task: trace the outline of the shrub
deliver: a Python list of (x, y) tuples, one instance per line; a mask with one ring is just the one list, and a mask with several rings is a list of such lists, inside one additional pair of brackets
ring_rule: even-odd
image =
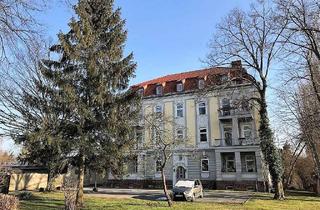
[(0, 194), (0, 209), (3, 210), (17, 210), (19, 205), (19, 199), (14, 196), (2, 194)]
[(18, 195), (17, 195), (20, 200), (27, 200), (31, 199), (32, 195), (32, 193), (27, 191), (21, 191), (23, 192), (19, 192)]
[(9, 175), (3, 171), (1, 169), (0, 172), (0, 193), (8, 194), (9, 189), (9, 185), (10, 175)]

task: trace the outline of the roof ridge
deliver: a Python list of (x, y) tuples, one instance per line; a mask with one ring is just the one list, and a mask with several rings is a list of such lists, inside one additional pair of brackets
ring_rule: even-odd
[[(133, 85), (133, 87), (142, 86), (146, 84), (152, 84), (157, 83), (156, 81), (158, 80), (165, 79), (167, 76), (168, 78), (180, 75), (184, 75), (200, 72), (208, 71), (218, 69), (233, 69), (230, 67), (210, 67), (208, 68), (201, 69), (186, 71), (187, 72), (182, 72), (178, 73), (170, 74), (158, 77), (153, 79), (138, 83), (138, 84)], [(168, 80), (165, 82), (177, 80), (177, 78), (169, 80)], [(188, 78), (192, 78), (194, 77), (190, 77)]]

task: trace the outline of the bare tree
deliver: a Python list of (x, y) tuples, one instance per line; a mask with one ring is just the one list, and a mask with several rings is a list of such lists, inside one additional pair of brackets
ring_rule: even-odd
[(23, 49), (24, 50), (30, 50), (30, 43), (33, 43), (34, 40), (39, 40), (42, 32), (42, 28), (39, 22), (35, 17), (36, 13), (42, 11), (46, 8), (47, 4), (47, 0), (1, 0), (0, 3), (0, 64), (3, 65), (4, 61), (13, 62), (12, 58)]
[(300, 103), (298, 109), (299, 118), (299, 122), (301, 129), (302, 137), (306, 144), (313, 157), (315, 163), (316, 169), (316, 193), (320, 196), (320, 151), (319, 153), (320, 147), (320, 104), (316, 102), (314, 92), (312, 92), (313, 89), (311, 84), (301, 87), (300, 90)]
[[(174, 130), (178, 128), (172, 117), (173, 116), (165, 116), (161, 113), (154, 113), (145, 116), (144, 123), (145, 128), (151, 135), (151, 142), (146, 143), (145, 148), (152, 150), (154, 156), (157, 163), (157, 167), (161, 172), (161, 176), (164, 193), (167, 199), (169, 208), (173, 205), (171, 196), (167, 188), (165, 172), (165, 169), (168, 165), (168, 163), (179, 146), (188, 147), (193, 148), (187, 144), (188, 135), (182, 136), (175, 134)], [(183, 129), (185, 133), (187, 133), (186, 128), (179, 127), (179, 129)]]
[(275, 61), (281, 50), (284, 42), (282, 35), (287, 23), (283, 22), (280, 23), (276, 21), (275, 10), (268, 1), (257, 1), (257, 3), (252, 5), (249, 11), (245, 12), (235, 8), (217, 27), (217, 31), (210, 44), (210, 53), (208, 56), (208, 63), (213, 66), (226, 64), (235, 59), (239, 59), (243, 62), (249, 73), (244, 79), (251, 83), (257, 90), (257, 97), (250, 98), (259, 104), (260, 123), (259, 128), (259, 135), (261, 148), (265, 159), (268, 165), (275, 189), (275, 199), (284, 199), (284, 194), (282, 180), (283, 169), (281, 163), (281, 158), (278, 150), (275, 145), (273, 138), (273, 134), (270, 128), (267, 107), (267, 97), (268, 77)]
[[(298, 84), (294, 89), (296, 97), (294, 113), (296, 118), (298, 119), (298, 129), (301, 136), (302, 140), (306, 145), (307, 151), (311, 152), (314, 160), (318, 178), (320, 174), (319, 141), (317, 134), (317, 122), (319, 114), (320, 104), (320, 46), (320, 3), (316, 0), (280, 0), (276, 2), (280, 22), (281, 21), (287, 21), (288, 23), (282, 36), (287, 40), (286, 45), (286, 56), (284, 60), (286, 64), (284, 71), (287, 77), (284, 83), (286, 85), (291, 83)], [(320, 188), (319, 177), (317, 180), (318, 185), (317, 190), (319, 194)]]
[[(286, 58), (287, 62), (291, 62), (295, 65), (294, 69), (300, 69), (298, 74), (296, 70), (294, 75), (292, 75), (292, 79), (309, 79), (316, 95), (316, 99), (320, 102), (320, 68), (319, 70), (320, 58), (320, 4), (318, 0), (277, 0), (276, 4), (278, 8), (279, 21), (284, 21), (288, 22), (285, 30), (282, 36), (288, 41), (286, 42), (288, 54)], [(306, 73), (305, 69), (309, 70)]]

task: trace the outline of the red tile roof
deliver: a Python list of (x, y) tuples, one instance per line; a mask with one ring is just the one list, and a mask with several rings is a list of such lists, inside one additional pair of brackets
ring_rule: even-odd
[(164, 95), (172, 93), (176, 93), (176, 84), (183, 81), (184, 85), (184, 91), (182, 92), (189, 91), (187, 92), (198, 89), (198, 83), (199, 79), (205, 79), (205, 85), (211, 85), (213, 84), (218, 85), (221, 81), (221, 75), (227, 75), (231, 77), (235, 77), (239, 74), (246, 73), (246, 72), (242, 67), (240, 61), (236, 61), (232, 63), (231, 67), (217, 67), (204, 69), (174, 74), (169, 75), (161, 77), (151, 80), (140, 83), (131, 87), (135, 90), (142, 88), (144, 89), (143, 96), (152, 96), (156, 94), (156, 88), (159, 84), (163, 86), (163, 91)]
[(167, 82), (174, 81), (178, 81), (190, 78), (203, 78), (206, 76), (213, 74), (224, 74), (229, 73), (225, 70), (230, 70), (231, 68), (218, 67), (216, 68), (210, 68), (201, 70), (197, 70), (186, 72), (174, 74), (169, 75), (161, 77), (151, 80), (147, 81), (134, 85), (134, 87), (138, 86), (139, 87), (143, 87), (147, 85), (154, 84), (161, 84)]

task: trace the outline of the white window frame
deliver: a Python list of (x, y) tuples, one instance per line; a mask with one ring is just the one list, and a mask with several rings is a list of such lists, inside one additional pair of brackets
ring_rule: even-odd
[[(200, 101), (198, 104), (198, 115), (202, 116), (206, 116), (207, 114), (207, 102), (203, 101)], [(205, 114), (201, 114), (200, 111), (200, 107), (201, 109), (204, 108), (205, 112)], [(204, 104), (204, 106), (202, 105), (200, 104)]]
[(227, 144), (226, 140), (227, 140), (225, 136), (226, 136), (226, 133), (230, 133), (231, 135), (231, 145), (228, 146), (232, 146), (233, 142), (232, 143), (233, 139), (233, 129), (232, 125), (223, 125), (223, 138), (225, 142), (225, 144)]
[[(176, 136), (177, 140), (183, 140), (184, 138), (184, 130), (181, 128), (177, 128), (176, 131)], [(179, 131), (183, 132), (180, 134), (178, 134)], [(179, 135), (182, 135), (180, 139), (179, 136)]]
[(137, 92), (139, 96), (143, 96), (144, 92), (144, 88), (139, 88)]
[[(232, 157), (230, 156), (232, 155), (226, 157), (226, 172), (227, 172), (231, 173), (236, 172), (236, 164), (235, 155), (234, 155), (232, 160), (230, 160), (232, 159), (228, 160), (228, 157)], [(234, 167), (233, 166), (234, 170), (235, 171), (228, 171), (228, 162), (232, 162)]]
[[(157, 104), (154, 108), (154, 111), (155, 113), (161, 113), (162, 115), (163, 111), (163, 106), (158, 104), (158, 106)], [(160, 111), (160, 112), (158, 110), (159, 107)]]
[[(252, 130), (253, 132), (252, 127), (253, 127), (252, 124), (242, 124), (241, 127), (241, 134), (242, 138), (244, 138), (248, 139), (252, 138)], [(251, 135), (249, 135), (251, 136), (247, 138), (246, 136), (245, 138), (245, 131), (249, 131), (250, 130)], [(246, 127), (250, 127), (250, 129), (246, 129), (244, 128)]]
[[(161, 167), (162, 161), (159, 159), (158, 158), (155, 162), (155, 169), (156, 173), (160, 173), (161, 171)], [(160, 167), (159, 165), (160, 169), (159, 171), (158, 169), (158, 164), (160, 161)]]
[[(137, 144), (140, 144), (144, 142), (144, 137), (143, 133), (144, 135), (144, 130), (142, 129), (136, 129), (135, 135), (136, 137)], [(141, 139), (139, 140), (138, 138), (140, 135)]]
[[(209, 159), (207, 158), (203, 158), (205, 159), (201, 159), (201, 172), (209, 172)], [(207, 166), (208, 170), (203, 170), (203, 161), (207, 161)]]
[[(201, 143), (208, 142), (208, 128), (206, 127), (200, 127), (199, 130), (199, 142)], [(205, 135), (206, 133), (206, 141), (201, 141), (201, 134), (205, 133), (200, 130), (204, 130), (205, 129), (206, 130)]]
[(157, 87), (156, 85), (156, 95), (163, 95), (163, 89), (162, 85), (158, 85)]
[(199, 79), (198, 82), (198, 88), (200, 89), (204, 89), (205, 85), (205, 80), (203, 79)]
[(183, 90), (183, 83), (180, 82), (176, 84), (176, 91), (178, 92), (182, 92)]
[[(252, 173), (256, 172), (256, 158), (254, 154), (246, 154), (245, 157), (245, 162), (244, 160), (245, 164), (246, 171), (247, 173)], [(253, 167), (254, 165), (253, 171), (251, 171), (249, 172), (248, 169), (248, 162), (253, 162)], [(252, 158), (253, 159), (248, 159), (248, 157)]]
[[(184, 117), (184, 104), (180, 102), (179, 101), (176, 105), (176, 113), (175, 114), (177, 118)], [(180, 110), (182, 114), (182, 116), (178, 116), (178, 111)], [(178, 108), (179, 105), (181, 105), (181, 108)]]
[(225, 82), (229, 80), (229, 76), (227, 75), (221, 75), (220, 78), (221, 82)]

